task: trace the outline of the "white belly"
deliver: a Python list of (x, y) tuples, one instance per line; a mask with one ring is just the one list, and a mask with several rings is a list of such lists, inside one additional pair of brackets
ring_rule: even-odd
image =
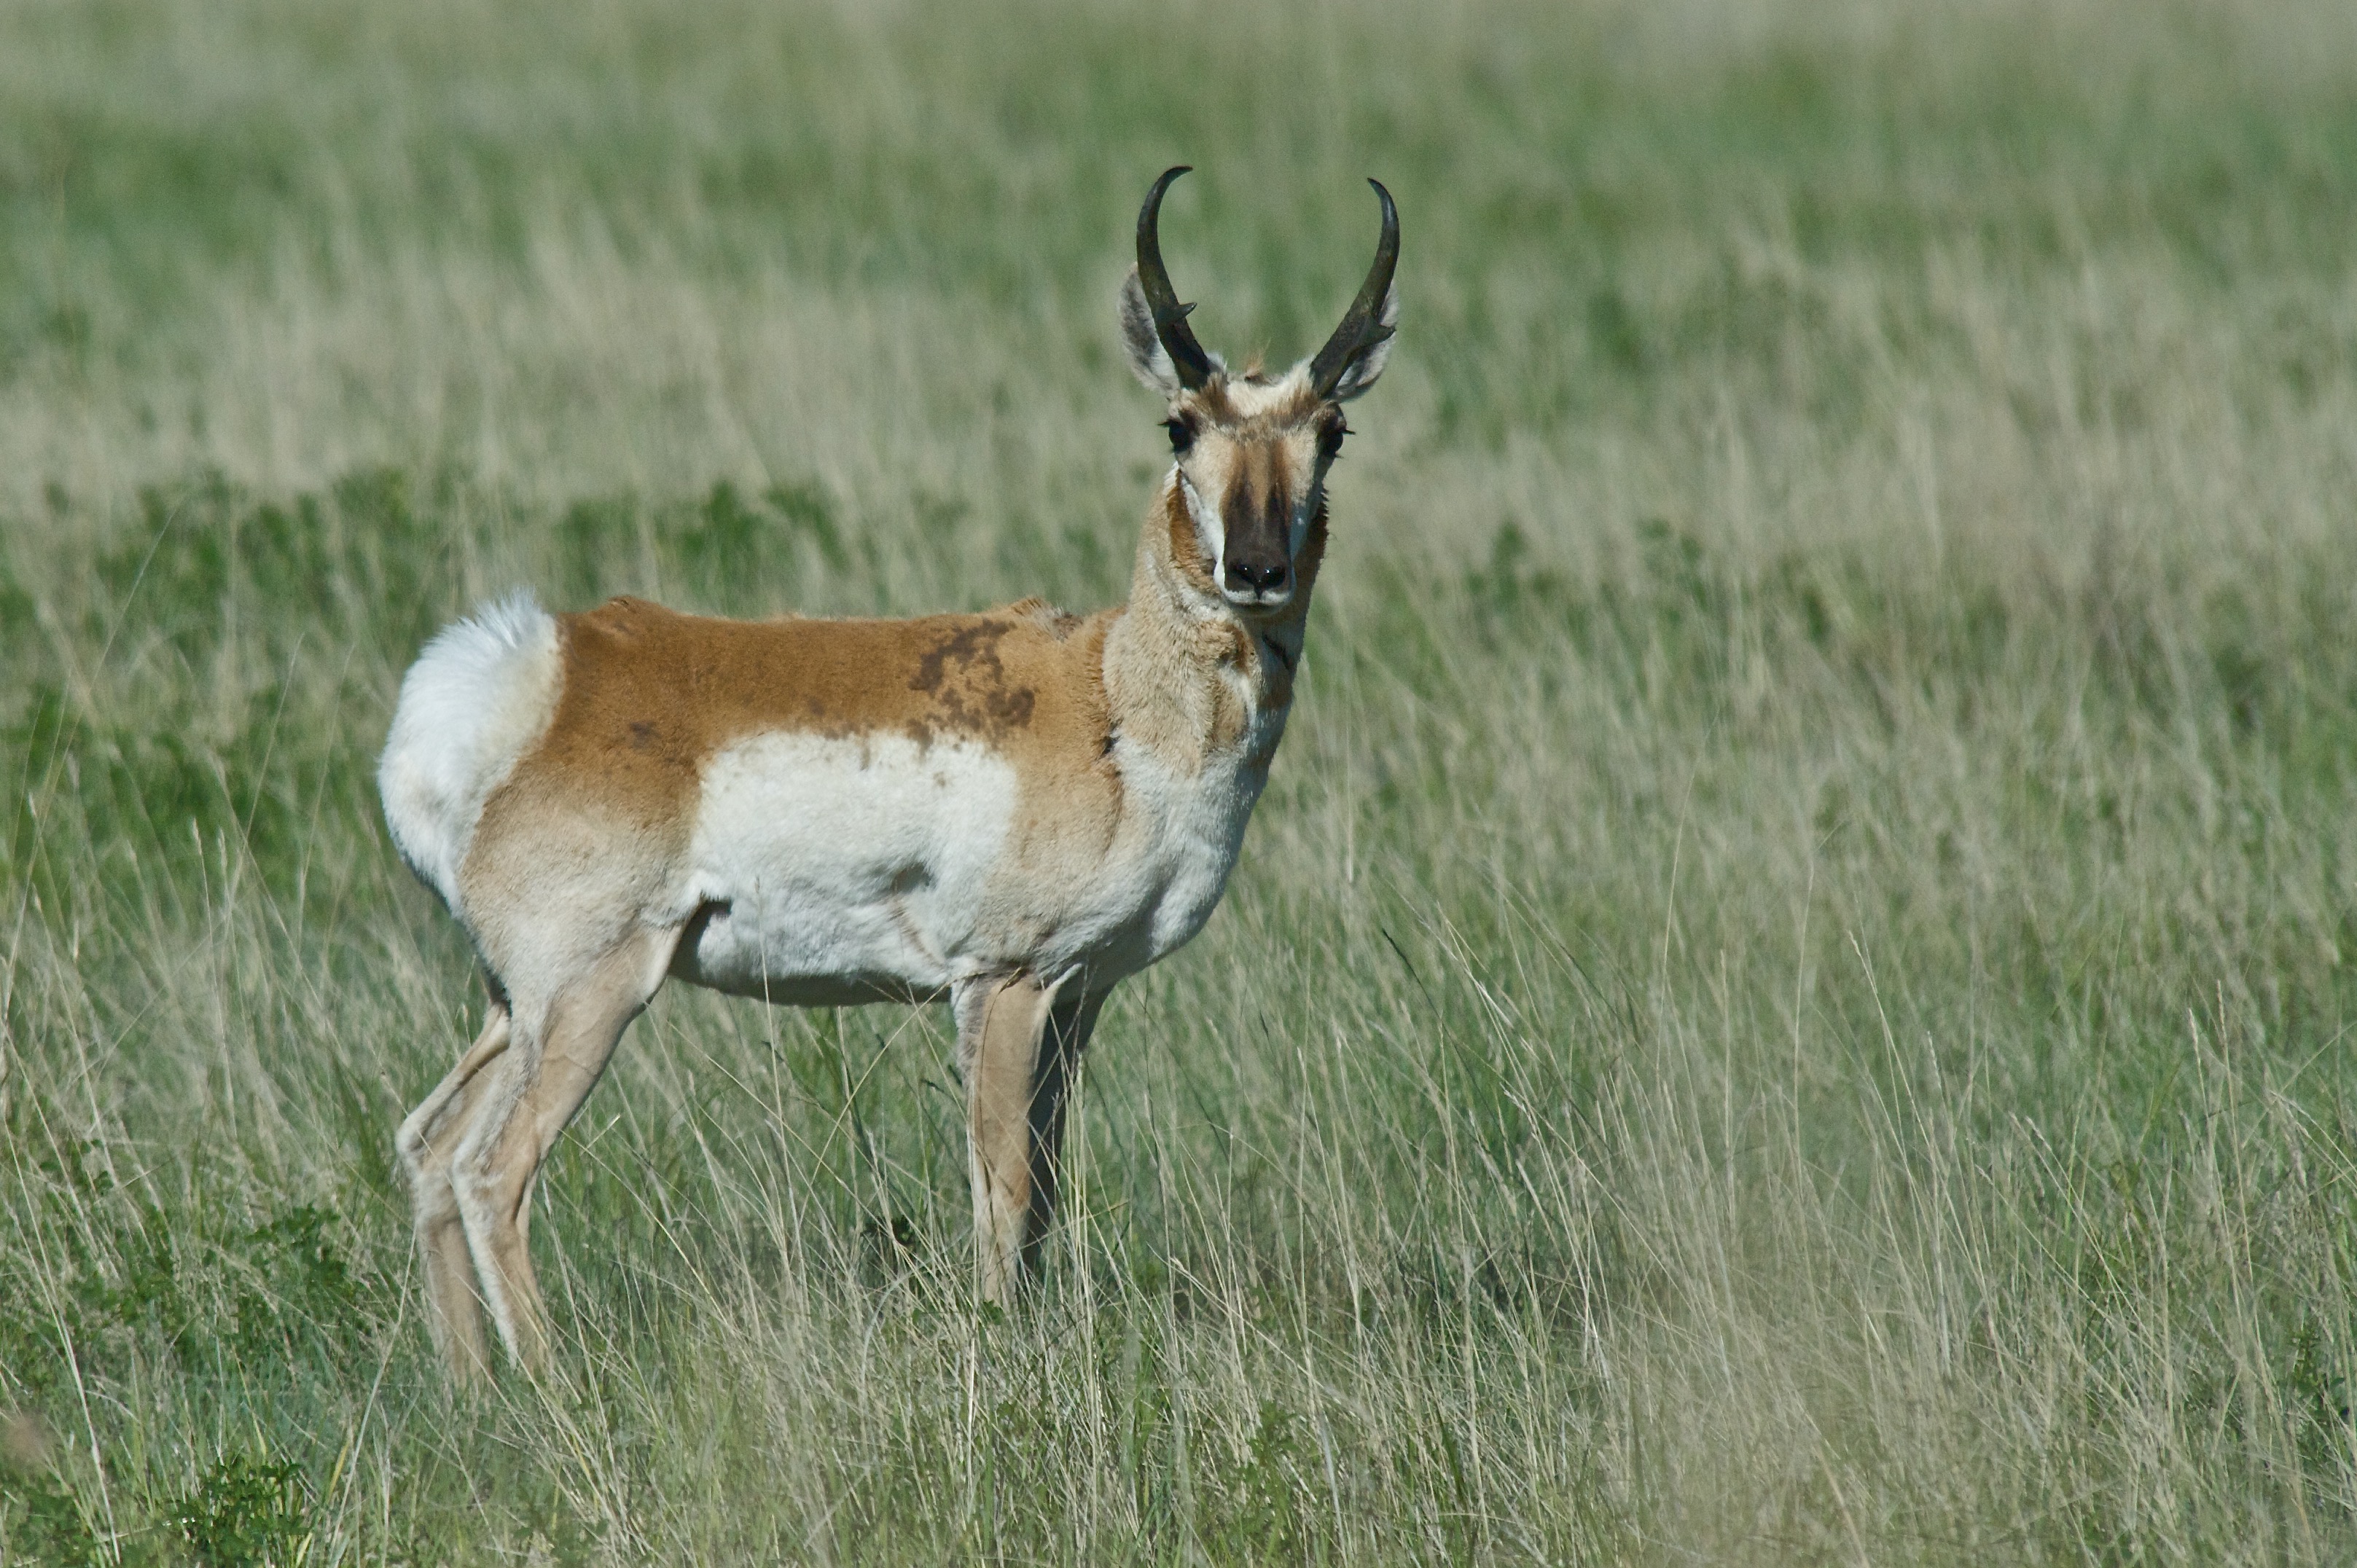
[(694, 983), (797, 1004), (827, 1004), (936, 996), (946, 989), (974, 941), (991, 875), (1004, 855), (1018, 793), (1014, 768), (978, 746), (937, 743), (925, 746), (899, 736), (842, 740), (775, 733), (742, 742), (708, 765), (692, 849), (689, 901), (705, 909), (683, 943), (673, 972)]
[(1114, 753), (1124, 779), (1124, 816), (1112, 843), (1073, 857), (1052, 843), (1015, 844), (1020, 780), (1007, 760), (973, 743), (920, 745), (898, 735), (859, 740), (772, 733), (740, 743), (708, 765), (679, 909), (694, 913), (673, 971), (692, 983), (791, 1004), (828, 1005), (939, 997), (959, 978), (1019, 964), (1045, 971), (1084, 970), (1103, 985), (1147, 966), (1195, 936), (1219, 901), (1266, 774), (1265, 762), (1284, 719), (1265, 717), (1253, 747), (1191, 772), (1171, 769), (1145, 749), (1122, 744)]

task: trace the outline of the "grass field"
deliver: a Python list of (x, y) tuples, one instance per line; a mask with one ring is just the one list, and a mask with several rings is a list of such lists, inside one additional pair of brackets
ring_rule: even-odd
[[(948, 5), (23, 1), (0, 15), (0, 1561), (35, 1563), (2340, 1563), (2357, 1552), (2357, 12), (2338, 0), (1791, 3)], [(1354, 422), (1294, 726), (1223, 908), (1194, 946), (1116, 993), (1082, 1085), (1068, 1216), (1039, 1299), (1005, 1318), (972, 1306), (962, 1125), (942, 1019), (899, 1009), (792, 1015), (673, 991), (640, 1023), (546, 1173), (534, 1242), (560, 1327), (556, 1380), (455, 1396), (429, 1350), (391, 1133), (470, 1035), (479, 997), (462, 940), (391, 854), (371, 779), (399, 672), (438, 623), (516, 582), (565, 607), (625, 589), (708, 610), (911, 612), (1044, 594), (1083, 608), (1115, 599), (1164, 446), (1115, 349), (1112, 299), (1145, 184), (1182, 160), (1165, 247), (1207, 344), (1290, 358), (1321, 339), (1367, 264), (1380, 174), (1404, 214), (1402, 348)]]

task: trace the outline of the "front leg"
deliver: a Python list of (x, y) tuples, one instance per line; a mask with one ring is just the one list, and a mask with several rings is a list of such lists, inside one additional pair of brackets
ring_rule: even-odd
[(958, 1028), (958, 1057), (969, 1103), (970, 1165), (982, 1300), (1008, 1304), (1022, 1273), (1034, 1270), (1055, 1207), (1064, 1108), (1071, 1072), (1093, 1026), (1105, 993), (1088, 991), (1073, 974), (1045, 982), (1031, 974), (978, 978), (960, 987), (952, 1000)]

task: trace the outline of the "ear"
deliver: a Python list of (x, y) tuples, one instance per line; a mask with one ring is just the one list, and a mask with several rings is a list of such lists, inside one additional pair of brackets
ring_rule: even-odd
[(1379, 339), (1360, 352), (1344, 369), (1332, 393), (1334, 402), (1344, 402), (1359, 396), (1372, 387), (1383, 370), (1392, 350), (1400, 308), (1400, 295), (1396, 280), (1387, 291), (1377, 318), (1382, 332)]
[(1172, 360), (1156, 330), (1151, 307), (1145, 295), (1135, 265), (1126, 274), (1119, 294), (1118, 308), (1124, 348), (1129, 367), (1143, 383), (1167, 399), (1176, 397), (1183, 388)]

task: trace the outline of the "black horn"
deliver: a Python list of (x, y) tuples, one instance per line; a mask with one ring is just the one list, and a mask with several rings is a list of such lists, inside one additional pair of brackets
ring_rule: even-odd
[(1399, 240), (1397, 216), (1392, 197), (1379, 180), (1368, 179), (1382, 206), (1382, 229), (1375, 258), (1360, 292), (1337, 329), (1311, 363), (1311, 378), (1314, 390), (1320, 398), (1330, 396), (1354, 360), (1394, 334), (1381, 319), (1384, 302), (1390, 291), (1397, 260)]
[(1197, 341), (1184, 319), (1194, 306), (1178, 302), (1161, 257), (1157, 235), (1158, 209), (1166, 190), (1178, 177), (1190, 171), (1188, 165), (1168, 168), (1153, 185), (1139, 213), (1136, 235), (1137, 267), (1140, 284), (1151, 310), (1157, 335), (1171, 360), (1182, 385), (1190, 390), (1200, 389), (1215, 371), (1211, 360)]

